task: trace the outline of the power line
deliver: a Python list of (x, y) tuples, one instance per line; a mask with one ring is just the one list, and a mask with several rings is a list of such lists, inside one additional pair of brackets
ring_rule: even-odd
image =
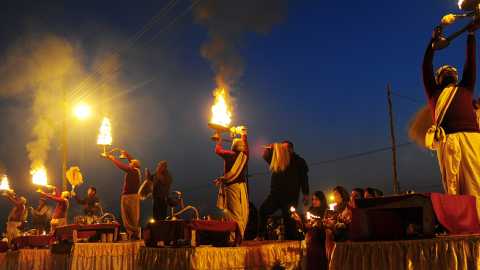
[[(343, 157), (324, 161), (307, 164), (309, 167), (338, 161), (344, 160), (361, 156), (375, 153), (392, 149), (392, 147), (386, 147), (379, 149), (365, 152), (348, 156)], [(185, 190), (182, 192), (192, 191), (212, 186), (211, 184), (207, 185), (206, 185)], [(247, 175), (251, 177), (270, 173), (270, 171), (258, 173), (252, 174)], [(399, 145), (395, 146), (397, 147), (401, 147), (406, 146), (413, 144), (413, 142), (408, 142), (410, 143), (406, 143)]]
[[(113, 55), (104, 63), (93, 73), (78, 86), (71, 92), (66, 96), (67, 100), (77, 93), (98, 75), (124, 52), (134, 43), (149, 29), (173, 7), (177, 4), (179, 0), (169, 8), (168, 7), (172, 4), (173, 0), (169, 3), (156, 15), (139, 31), (126, 43)], [(167, 11), (164, 10), (168, 8)]]
[(426, 102), (417, 100), (403, 95), (398, 94), (391, 92), (390, 93), (392, 94), (406, 99), (417, 102), (424, 104), (428, 103)]
[[(96, 77), (102, 71), (121, 55), (127, 49), (135, 42), (162, 17), (176, 5), (180, 0), (177, 0), (173, 3), (175, 0), (173, 0), (166, 6), (148, 23), (118, 51), (109, 59), (98, 69), (68, 95), (68, 98), (77, 93), (88, 83)], [(82, 102), (104, 86), (117, 76), (121, 71), (113, 75), (111, 75), (127, 62), (140, 51), (150, 43), (172, 25), (181, 17), (187, 12), (193, 8), (200, 0), (197, 0), (188, 8), (177, 17), (152, 38), (142, 46), (135, 52), (123, 62), (115, 68), (108, 74), (102, 79), (92, 87), (77, 98), (74, 102)], [(106, 79), (107, 81), (102, 84)]]

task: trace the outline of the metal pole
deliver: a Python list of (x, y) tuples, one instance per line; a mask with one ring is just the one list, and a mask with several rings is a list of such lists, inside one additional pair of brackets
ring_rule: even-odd
[(65, 85), (63, 85), (62, 101), (63, 117), (63, 125), (62, 134), (63, 134), (62, 138), (63, 158), (63, 190), (61, 191), (67, 191), (67, 180), (66, 176), (67, 166), (67, 157), (66, 138), (66, 113), (65, 94)]
[(394, 131), (393, 118), (392, 101), (391, 103), (390, 87), (388, 83), (387, 85), (388, 95), (388, 99), (390, 115), (390, 126), (392, 141), (392, 147), (393, 163), (394, 183), (394, 194), (398, 196), (398, 182), (397, 178), (396, 161), (396, 155), (395, 138)]
[[(63, 85), (62, 98), (63, 121), (63, 127), (62, 131), (63, 135), (62, 138), (63, 158), (63, 186), (63, 190), (61, 191), (67, 191), (67, 179), (66, 175), (67, 167), (67, 155), (66, 134), (66, 129), (67, 131), (66, 124), (66, 110), (67, 104), (66, 106), (65, 91), (65, 85)], [(66, 224), (69, 224), (68, 219), (68, 208), (65, 213), (65, 216)]]

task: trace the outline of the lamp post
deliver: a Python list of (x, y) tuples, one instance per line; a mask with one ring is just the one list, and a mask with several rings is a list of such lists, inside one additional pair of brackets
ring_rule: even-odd
[[(75, 115), (73, 120), (67, 128), (66, 123), (66, 109), (72, 107), (66, 103), (65, 92), (65, 85), (63, 85), (62, 96), (62, 103), (57, 105), (56, 103), (54, 107), (58, 107), (62, 108), (62, 132), (61, 134), (57, 131), (55, 127), (47, 117), (43, 118), (47, 125), (58, 134), (61, 140), (61, 144), (60, 148), (62, 148), (62, 166), (63, 170), (62, 177), (62, 191), (68, 191), (67, 184), (67, 179), (66, 175), (67, 169), (67, 152), (66, 137), (66, 133), (70, 127), (77, 119), (81, 119), (81, 120), (86, 118), (90, 115), (90, 111), (89, 107), (83, 104), (80, 104), (76, 106), (74, 111)], [(65, 217), (68, 225), (68, 209), (65, 215)]]

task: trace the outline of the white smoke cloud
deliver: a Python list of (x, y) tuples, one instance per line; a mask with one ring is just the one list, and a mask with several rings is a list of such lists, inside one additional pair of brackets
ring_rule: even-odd
[(245, 65), (243, 58), (236, 47), (243, 44), (243, 35), (247, 31), (264, 34), (267, 34), (273, 25), (282, 23), (284, 15), (287, 9), (287, 0), (246, 0), (224, 1), (207, 0), (198, 8), (194, 12), (195, 17), (198, 24), (208, 27), (208, 36), (211, 42), (204, 44), (201, 49), (201, 54), (210, 62), (212, 71), (216, 74), (216, 79), (217, 88), (213, 92), (214, 96), (217, 91), (225, 90), (225, 98), (229, 105), (235, 107), (236, 100), (229, 93), (234, 90), (235, 84), (244, 73)]

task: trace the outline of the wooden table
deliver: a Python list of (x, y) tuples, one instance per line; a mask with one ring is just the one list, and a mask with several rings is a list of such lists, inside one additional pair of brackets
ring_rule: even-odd
[(434, 193), (419, 193), (415, 194), (378, 197), (374, 198), (355, 199), (352, 220), (352, 225), (350, 230), (351, 240), (357, 240), (359, 237), (354, 236), (360, 234), (362, 239), (372, 239), (376, 234), (388, 232), (393, 232), (399, 224), (403, 225), (403, 233), (395, 236), (395, 238), (405, 237), (408, 233), (410, 223), (421, 224), (423, 228), (423, 237), (435, 237), (435, 229), (436, 223), (440, 223), (451, 235), (475, 234), (480, 233), (479, 226), (479, 221), (476, 208), (475, 197), (467, 195), (449, 195)]
[(66, 239), (73, 239), (73, 243), (77, 243), (79, 238), (86, 238), (96, 234), (99, 232), (107, 231), (108, 232), (113, 232), (113, 241), (115, 242), (117, 241), (118, 227), (121, 225), (118, 223), (101, 223), (103, 224), (83, 225), (68, 225), (57, 228), (54, 233), (53, 237), (60, 242)]
[[(402, 200), (365, 208), (359, 208), (359, 213), (361, 221), (361, 227), (362, 237), (368, 239), (373, 238), (373, 229), (372, 222), (371, 211), (378, 210), (403, 210), (409, 208), (422, 208), (422, 217), (423, 233), (424, 237), (435, 237), (435, 228), (436, 218), (432, 203), (430, 197), (414, 196), (408, 196)], [(405, 228), (409, 229), (409, 224), (405, 224)]]

